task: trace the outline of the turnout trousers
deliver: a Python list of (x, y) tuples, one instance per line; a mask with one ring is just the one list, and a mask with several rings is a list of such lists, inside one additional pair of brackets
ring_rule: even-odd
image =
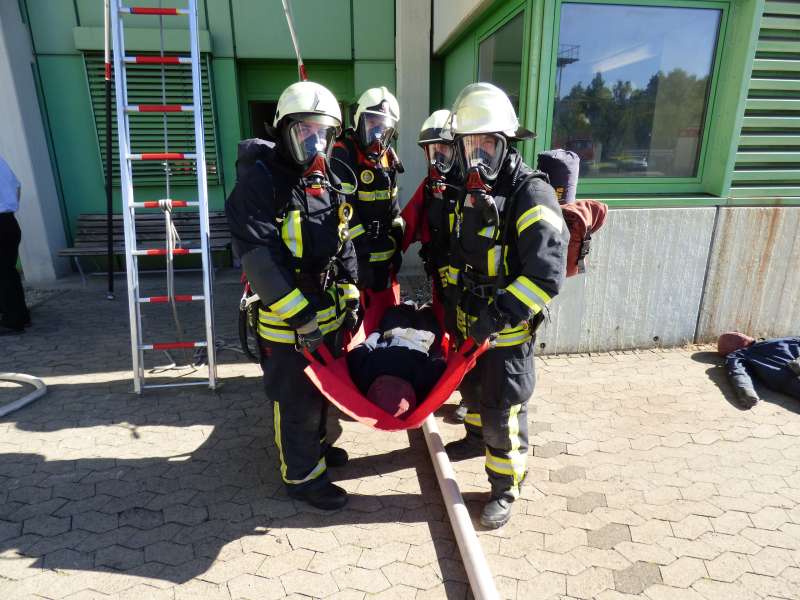
[(328, 402), (304, 374), (304, 369), (308, 364), (307, 359), (290, 344), (270, 343), (261, 339), (261, 363), (266, 394), (273, 405), (274, 440), (277, 449), (282, 480), (286, 486), (299, 490), (305, 490), (325, 486), (329, 481), (325, 459), (326, 429)]
[(502, 497), (511, 502), (519, 496), (519, 488), (527, 469), (528, 432), (527, 407), (535, 386), (533, 339), (519, 345), (493, 348), (481, 356), (462, 382), (460, 389), (463, 398), (469, 408), (464, 422), (468, 434), (482, 436), (487, 456), (485, 465), (493, 498)]
[(21, 231), (13, 212), (2, 212), (0, 216), (0, 309), (4, 324), (15, 329), (21, 329), (29, 318), (24, 296), (24, 292), (19, 273), (16, 266), (18, 258), (18, 250), (21, 240)]

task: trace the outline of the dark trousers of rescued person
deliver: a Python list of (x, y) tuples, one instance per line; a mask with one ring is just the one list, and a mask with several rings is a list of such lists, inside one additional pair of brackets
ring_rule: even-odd
[(534, 391), (535, 383), (533, 340), (515, 346), (497, 347), (488, 351), (478, 359), (476, 365), (466, 376), (459, 389), (464, 400), (469, 408), (465, 420), (465, 426), (469, 434), (482, 436), (486, 449), (486, 470), (491, 486), (492, 498), (502, 497), (509, 501), (515, 500), (519, 495), (519, 489), (527, 468), (528, 432), (527, 412), (528, 402)]
[(2, 212), (0, 216), (0, 308), (3, 324), (14, 329), (21, 329), (28, 320), (28, 310), (25, 303), (24, 292), (19, 273), (16, 267), (18, 259), (18, 250), (21, 239), (21, 231), (13, 212)]
[(308, 365), (307, 359), (290, 344), (265, 342), (261, 339), (261, 362), (266, 394), (273, 403), (274, 437), (279, 456), (281, 476), (285, 485), (297, 491), (305, 491), (323, 487), (329, 480), (324, 453), (326, 443), (328, 402), (306, 376), (303, 369)]

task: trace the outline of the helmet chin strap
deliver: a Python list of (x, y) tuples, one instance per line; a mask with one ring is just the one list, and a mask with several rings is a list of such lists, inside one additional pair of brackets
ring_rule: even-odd
[(446, 187), (445, 182), (445, 176), (441, 173), (437, 167), (433, 165), (429, 165), (428, 174), (428, 183), (429, 187), (432, 192), (443, 193)]

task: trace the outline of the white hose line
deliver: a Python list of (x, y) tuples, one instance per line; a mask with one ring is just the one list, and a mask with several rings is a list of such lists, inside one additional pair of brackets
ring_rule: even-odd
[(426, 418), (423, 424), (423, 431), (441, 491), (472, 591), (475, 600), (497, 600), (499, 596), (485, 556), (472, 524), (471, 519), (457, 484), (454, 471), (447, 455), (433, 413)]
[(47, 387), (41, 379), (26, 374), (10, 373), (0, 373), (0, 381), (9, 381), (13, 382), (33, 385), (36, 389), (25, 396), (0, 408), (0, 418), (22, 408), (38, 399), (46, 393)]

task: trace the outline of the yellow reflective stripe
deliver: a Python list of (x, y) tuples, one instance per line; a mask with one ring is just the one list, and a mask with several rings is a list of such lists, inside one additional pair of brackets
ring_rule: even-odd
[(399, 191), (398, 186), (395, 186), (391, 191), (391, 197), (395, 197), (397, 196)]
[(354, 300), (359, 299), (360, 295), (358, 288), (352, 284), (347, 283), (343, 284), (338, 284), (341, 292), (341, 297), (345, 300)]
[(392, 249), (390, 250), (379, 252), (372, 252), (370, 255), (370, 262), (383, 262), (391, 259), (395, 253), (397, 249), (397, 245), (393, 236), (388, 238), (392, 245)]
[(455, 214), (453, 213), (449, 213), (448, 218), (449, 216), (449, 231), (452, 233), (455, 221)]
[(482, 421), (480, 413), (471, 413), (467, 412), (464, 422), (465, 424), (477, 427), (482, 427)]
[(283, 481), (288, 484), (296, 485), (304, 483), (315, 479), (326, 471), (326, 463), (324, 454), (320, 459), (314, 468), (303, 479), (297, 480), (292, 480), (287, 478), (287, 466), (284, 457), (281, 441), (281, 422), (280, 411), (278, 402), (274, 402), (273, 414), (274, 418), (274, 430), (275, 442), (279, 452), (279, 456), (281, 475)]
[(370, 202), (375, 200), (375, 191), (366, 191), (358, 190), (358, 197), (359, 201)]
[(525, 276), (518, 276), (505, 290), (511, 293), (521, 302), (530, 308), (536, 314), (549, 303), (552, 299), (547, 293)]
[(375, 199), (380, 201), (381, 200), (388, 200), (396, 194), (396, 189), (392, 191), (388, 189), (381, 190), (375, 190)]
[(564, 222), (563, 218), (560, 213), (557, 213), (548, 207), (546, 206), (541, 206), (542, 212), (542, 219), (551, 225), (560, 232), (563, 231), (564, 226)]
[(308, 302), (299, 289), (296, 288), (281, 299), (269, 306), (272, 312), (277, 314), (280, 318), (285, 319), (290, 318), (308, 306)]
[(341, 184), (340, 188), (345, 195), (350, 195), (354, 194), (356, 190), (356, 186), (350, 183), (341, 183)]
[(458, 278), (460, 270), (452, 266), (448, 266), (447, 276), (447, 280), (448, 284), (457, 285), (458, 281)]
[(499, 347), (505, 347), (514, 346), (529, 341), (533, 336), (527, 327), (521, 326), (510, 327), (503, 330), (499, 333), (495, 341), (495, 345)]
[(370, 262), (383, 262), (391, 259), (394, 254), (394, 249), (382, 252), (374, 252), (370, 254)]
[(259, 323), (258, 329), (259, 335), (263, 338), (269, 341), (280, 343), (294, 344), (296, 340), (295, 332), (290, 330), (284, 330), (272, 328)]
[(520, 233), (542, 218), (541, 215), (541, 206), (537, 205), (525, 211), (518, 219), (516, 225), (518, 234)]
[(493, 225), (489, 225), (479, 230), (478, 233), (480, 235), (494, 240), (496, 229), (497, 228)]
[(516, 486), (524, 474), (527, 462), (527, 455), (515, 450), (509, 452), (510, 458), (500, 457), (492, 455), (488, 449), (486, 451), (486, 468), (499, 474), (504, 475), (513, 476)]
[(439, 268), (438, 272), (442, 287), (448, 287), (448, 276), (449, 268), (446, 266)]
[(337, 317), (324, 323), (319, 323), (320, 330), (323, 334), (327, 334), (336, 330), (340, 328), (344, 320), (344, 314), (342, 314)]
[(357, 224), (357, 225), (349, 229), (350, 233), (350, 238), (351, 240), (355, 239), (366, 232), (363, 224)]
[(548, 223), (560, 232), (563, 230), (564, 225), (563, 218), (553, 210), (546, 206), (537, 205), (526, 211), (517, 219), (517, 232), (521, 233), (526, 229), (533, 225), (540, 220), (542, 220)]
[(303, 254), (303, 247), (301, 221), (301, 214), (299, 210), (289, 211), (281, 226), (281, 235), (284, 243), (293, 255), (298, 258), (302, 258)]
[(491, 277), (498, 275), (498, 270), (501, 263), (501, 250), (502, 246), (496, 245), (489, 250), (487, 254), (487, 275)]

